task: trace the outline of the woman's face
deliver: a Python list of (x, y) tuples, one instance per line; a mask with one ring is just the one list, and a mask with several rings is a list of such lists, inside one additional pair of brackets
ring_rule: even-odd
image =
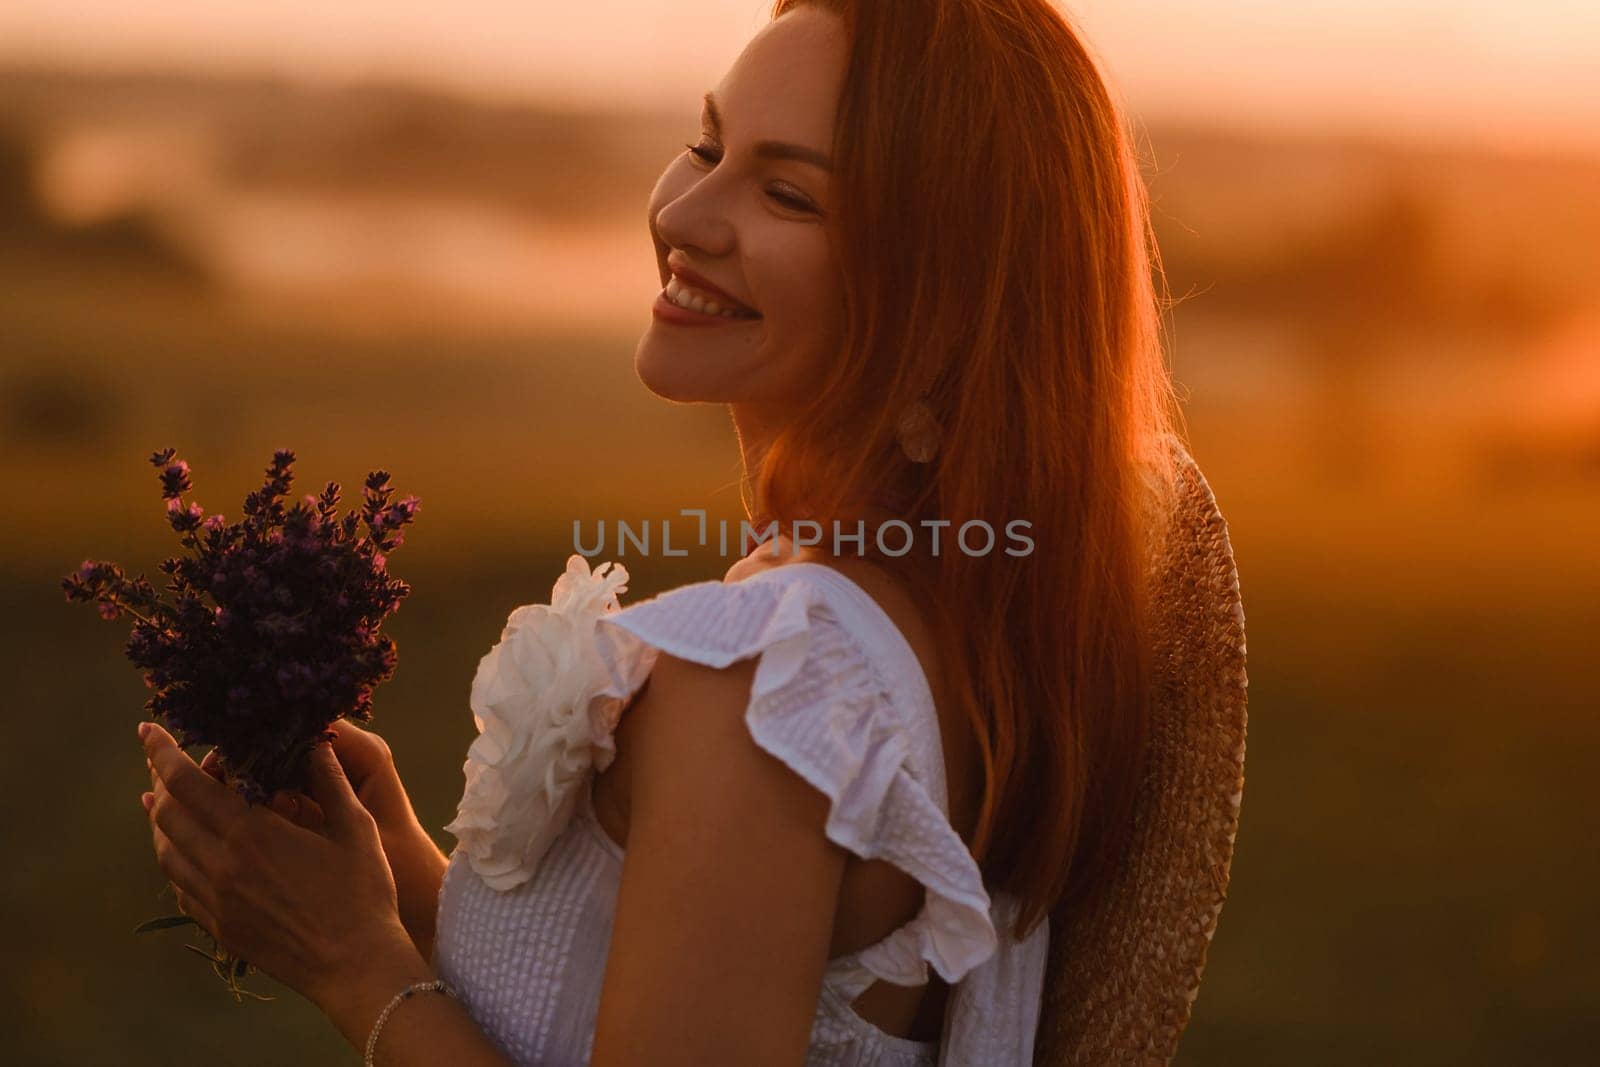
[[(843, 302), (838, 266), (822, 221), (830, 211), (829, 152), (846, 59), (844, 27), (834, 14), (804, 5), (768, 24), (754, 37), (710, 96), (697, 146), (674, 159), (655, 186), (649, 204), (649, 218), (663, 290), (636, 351), (636, 369), (643, 383), (659, 396), (676, 401), (729, 403), (779, 417), (802, 398), (842, 336)], [(731, 318), (683, 312), (666, 306), (682, 272), (693, 272), (751, 311), (754, 317)]]

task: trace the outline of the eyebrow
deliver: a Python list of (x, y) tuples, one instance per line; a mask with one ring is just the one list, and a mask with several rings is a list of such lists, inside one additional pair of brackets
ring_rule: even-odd
[[(754, 147), (754, 154), (760, 158), (790, 160), (809, 163), (831, 174), (833, 170), (832, 159), (827, 155), (807, 147), (785, 142), (767, 140), (759, 142)], [(722, 117), (711, 92), (707, 92), (704, 97), (704, 104), (712, 129), (721, 137), (723, 129)]]

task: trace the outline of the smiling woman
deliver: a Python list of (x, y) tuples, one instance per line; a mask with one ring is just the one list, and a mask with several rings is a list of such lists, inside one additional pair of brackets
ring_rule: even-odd
[[(620, 608), (614, 574), (596, 580), (576, 555), (548, 604), (519, 607), (473, 686), (477, 739), (449, 860), (418, 844), (398, 802), (368, 827), (329, 780), (330, 817), (357, 841), (383, 840), (397, 899), (343, 945), (289, 954), (337, 1026), (387, 1064), (762, 1064), (1032, 1067), (1053, 922), (1087, 909), (1127, 858), (1156, 682), (1146, 559), (1176, 494), (1175, 407), (1164, 364), (1145, 193), (1123, 118), (1082, 42), (1049, 0), (935, 0), (902, 6), (842, 0), (777, 0), (771, 18), (705, 98), (700, 137), (668, 162), (647, 202), (661, 292), (634, 355), (640, 380), (668, 401), (725, 404), (734, 422), (755, 526), (857, 528), (853, 552), (777, 538), (710, 580)], [(1027, 521), (1037, 552), (940, 551), (940, 529)], [(263, 862), (302, 871), (319, 853), (283, 827), (254, 820), (272, 833), (238, 838)], [(317, 901), (283, 879), (247, 932), (291, 923)], [(1116, 1033), (1131, 1059), (1172, 1027), (1166, 1007)], [(933, 528), (896, 556), (866, 524)], [(442, 978), (460, 996), (394, 1004), (414, 982)], [(510, 866), (482, 856), (481, 839), (511, 826)], [(381, 933), (398, 913), (417, 948), (409, 953)], [(389, 762), (363, 778), (403, 797)], [(533, 721), (550, 735), (529, 740), (509, 724)]]
[(1141, 546), (1171, 482), (1169, 385), (1161, 361), (1142, 186), (1120, 119), (1089, 57), (1060, 16), (1043, 0), (942, 0), (912, 9), (809, 0), (783, 3), (703, 101), (700, 137), (666, 167), (647, 204), (662, 289), (634, 357), (641, 380), (663, 399), (727, 405), (734, 421), (756, 522), (1043, 520), (1049, 552), (1027, 559), (956, 560), (932, 547), (903, 558), (822, 550), (769, 566), (752, 553), (720, 582), (686, 587), (601, 618), (602, 652), (630, 706), (616, 731), (617, 754), (525, 885), (500, 892), (454, 858), (441, 897), (438, 965), (519, 1061), (1030, 1064), (1052, 908), (1087, 897), (1122, 848), (1142, 751), (1149, 687)]

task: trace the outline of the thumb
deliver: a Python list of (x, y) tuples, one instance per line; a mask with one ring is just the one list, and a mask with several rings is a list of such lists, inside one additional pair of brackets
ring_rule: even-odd
[(307, 757), (306, 792), (322, 810), (326, 826), (334, 837), (344, 837), (359, 830), (365, 824), (369, 824), (372, 819), (360, 802), (330, 743), (326, 741), (318, 741)]

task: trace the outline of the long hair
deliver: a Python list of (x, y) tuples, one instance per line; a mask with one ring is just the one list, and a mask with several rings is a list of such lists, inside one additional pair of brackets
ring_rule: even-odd
[[(836, 120), (830, 234), (843, 268), (846, 338), (806, 410), (780, 431), (751, 474), (757, 522), (839, 521), (851, 532), (860, 501), (887, 501), (916, 534), (907, 553), (903, 530), (865, 538), (864, 554), (900, 575), (931, 620), (949, 697), (958, 702), (983, 764), (982, 807), (970, 846), (989, 886), (1020, 898), (1019, 938), (1049, 912), (1082, 899), (1108, 871), (1126, 837), (1149, 729), (1151, 676), (1146, 546), (1160, 531), (1174, 471), (1168, 440), (1182, 419), (1162, 352), (1163, 315), (1172, 305), (1154, 285), (1159, 268), (1143, 179), (1122, 112), (1073, 26), (1046, 0), (925, 0), (902, 4), (831, 0), (775, 0), (772, 18), (811, 2), (842, 17), (851, 49)], [(943, 429), (938, 452), (931, 463), (912, 464), (896, 443), (896, 420), (921, 399)], [(981, 520), (997, 535), (989, 552), (979, 525), (958, 545), (960, 527)], [(1014, 519), (1033, 550), (1005, 530)]]

